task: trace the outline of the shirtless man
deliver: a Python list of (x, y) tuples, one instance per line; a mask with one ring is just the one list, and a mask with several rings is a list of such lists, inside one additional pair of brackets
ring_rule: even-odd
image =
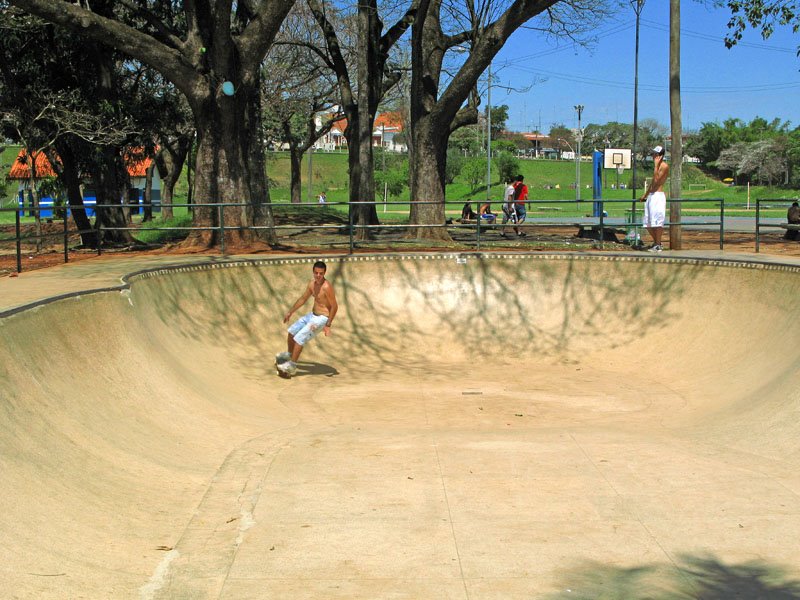
[(653, 245), (649, 248), (649, 252), (662, 252), (661, 244), (666, 210), (666, 198), (663, 188), (669, 174), (669, 165), (664, 161), (665, 149), (659, 145), (651, 151), (654, 161), (654, 174), (649, 186), (640, 200), (646, 202), (644, 210), (644, 226), (650, 234), (653, 240)]
[(284, 374), (290, 376), (297, 371), (297, 362), (305, 344), (316, 336), (321, 328), (325, 336), (330, 335), (330, 329), (338, 309), (333, 287), (325, 278), (326, 264), (320, 260), (313, 265), (313, 278), (302, 295), (285, 315), (283, 322), (287, 323), (295, 312), (304, 305), (310, 297), (314, 298), (312, 312), (306, 314), (295, 321), (288, 329), (287, 352), (279, 353), (276, 357), (276, 364), (279, 371)]

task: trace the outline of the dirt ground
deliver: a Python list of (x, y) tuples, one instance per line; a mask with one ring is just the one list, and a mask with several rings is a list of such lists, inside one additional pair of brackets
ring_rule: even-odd
[[(502, 238), (497, 231), (481, 233), (481, 251), (509, 250), (514, 251), (574, 251), (597, 250), (611, 252), (631, 250), (627, 244), (607, 242), (601, 247), (598, 241), (579, 238), (574, 228), (531, 227), (526, 238)], [(329, 254), (348, 253), (349, 237), (334, 225), (331, 230), (309, 229), (297, 229), (279, 237), (279, 244), (273, 248), (262, 244), (250, 247), (228, 248), (226, 253), (240, 255), (299, 254)], [(439, 251), (473, 251), (477, 250), (474, 229), (451, 229), (452, 243), (435, 243), (405, 239), (401, 230), (376, 230), (373, 241), (356, 243), (356, 252)], [(34, 226), (25, 226), (22, 238), (29, 237), (21, 245), (21, 272), (51, 267), (65, 263), (62, 223), (43, 224), (44, 241), (38, 251), (32, 236)], [(68, 262), (148, 255), (220, 255), (219, 249), (200, 250), (175, 243), (147, 247), (107, 248), (99, 255), (95, 249), (80, 248), (80, 237), (71, 234), (68, 238)], [(783, 230), (761, 234), (760, 253), (782, 256), (800, 256), (800, 241), (783, 240)], [(13, 227), (0, 228), (0, 276), (15, 276), (17, 272), (16, 246)], [(682, 250), (719, 250), (719, 234), (715, 231), (683, 230)], [(755, 236), (751, 233), (728, 232), (725, 237), (724, 250), (732, 252), (755, 252)], [(665, 232), (665, 249), (669, 249), (668, 232)], [(644, 243), (650, 243), (649, 237), (644, 233)]]

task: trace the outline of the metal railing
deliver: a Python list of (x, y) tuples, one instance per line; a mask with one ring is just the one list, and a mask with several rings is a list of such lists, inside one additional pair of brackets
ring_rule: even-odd
[[(444, 203), (445, 222), (430, 224), (415, 224), (393, 221), (388, 213), (390, 207), (401, 207), (392, 215), (402, 221), (407, 219), (411, 206), (442, 205), (436, 201), (348, 202), (332, 202), (321, 205), (317, 204), (273, 203), (261, 205), (282, 221), (293, 212), (303, 210), (330, 217), (333, 222), (317, 224), (303, 223), (287, 223), (244, 227), (226, 225), (225, 212), (234, 209), (240, 209), (249, 205), (244, 203), (170, 204), (171, 208), (194, 210), (201, 208), (216, 211), (216, 223), (207, 226), (157, 225), (148, 222), (138, 225), (115, 226), (100, 225), (95, 218), (93, 227), (89, 230), (69, 228), (71, 207), (63, 207), (63, 228), (58, 232), (22, 235), (21, 226), (22, 207), (0, 209), (15, 212), (15, 241), (18, 273), (22, 270), (22, 243), (35, 239), (39, 245), (44, 238), (62, 237), (64, 263), (69, 262), (69, 237), (93, 233), (96, 237), (98, 255), (110, 247), (103, 243), (104, 232), (126, 231), (134, 232), (157, 231), (172, 233), (188, 233), (202, 231), (216, 231), (220, 254), (226, 255), (226, 233), (243, 230), (272, 230), (276, 239), (304, 232), (332, 231), (333, 239), (327, 242), (317, 240), (307, 245), (316, 247), (328, 245), (344, 247), (350, 254), (372, 243), (381, 243), (399, 247), (400, 239), (381, 240), (379, 235), (427, 229), (446, 229), (461, 243), (479, 251), (488, 244), (502, 245), (508, 241), (493, 234), (514, 228), (527, 232), (546, 229), (576, 228), (590, 232), (590, 239), (604, 247), (608, 234), (624, 233), (628, 242), (632, 231), (634, 240), (638, 238), (638, 231), (643, 229), (640, 217), (642, 213), (637, 203), (630, 200), (551, 200), (536, 199), (525, 201), (528, 216), (523, 223), (502, 222), (502, 211), (498, 210), (493, 221), (479, 218), (464, 221), (459, 217), (464, 201), (448, 201)], [(725, 201), (720, 198), (710, 199), (670, 199), (669, 203), (686, 202), (716, 205), (719, 211), (717, 218), (685, 221), (679, 225), (685, 228), (718, 228), (720, 249), (724, 248), (725, 228)], [(383, 209), (383, 222), (375, 225), (357, 223), (355, 207), (371, 206)], [(142, 208), (140, 204), (92, 205), (94, 211)], [(53, 210), (53, 207), (25, 207), (24, 212)], [(756, 244), (758, 250), (758, 224), (759, 204), (757, 200), (756, 211)], [(586, 211), (595, 212), (596, 216), (585, 215)], [(483, 202), (472, 202), (476, 209)], [(497, 208), (501, 202), (493, 202)]]
[(760, 252), (761, 238), (761, 230), (767, 228), (778, 228), (789, 229), (788, 222), (774, 223), (776, 222), (764, 222), (762, 215), (762, 209), (768, 209), (781, 208), (786, 209), (799, 199), (789, 199), (784, 198), (778, 199), (762, 198), (764, 199), (756, 199), (755, 220), (755, 253)]

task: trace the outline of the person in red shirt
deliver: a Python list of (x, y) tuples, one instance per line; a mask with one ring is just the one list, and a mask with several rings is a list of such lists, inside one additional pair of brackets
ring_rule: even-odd
[(516, 223), (517, 227), (514, 228), (518, 236), (521, 237), (527, 236), (524, 232), (520, 230), (518, 226), (524, 222), (526, 218), (526, 204), (528, 200), (528, 189), (524, 182), (524, 178), (522, 174), (518, 175), (514, 184), (514, 209), (516, 217)]

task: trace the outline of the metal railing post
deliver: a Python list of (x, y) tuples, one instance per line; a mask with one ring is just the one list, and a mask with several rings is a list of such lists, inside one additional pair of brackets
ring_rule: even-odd
[(599, 201), (600, 207), (599, 205), (600, 210), (599, 214), (600, 236), (600, 246), (602, 250), (604, 246), (604, 206), (603, 201), (601, 198)]
[(223, 256), (226, 254), (225, 243), (225, 234), (224, 215), (224, 211), (223, 204), (219, 203), (217, 206), (218, 210), (218, 218), (220, 230), (220, 249)]
[(476, 248), (479, 253), (481, 246), (481, 223), (480, 206), (479, 208), (479, 212), (476, 216)]
[(68, 209), (65, 209), (63, 224), (63, 233), (64, 237), (63, 240), (64, 258), (64, 262), (68, 263), (69, 258), (68, 257)]
[(15, 225), (16, 247), (16, 256), (17, 272), (21, 273), (22, 270), (21, 265), (21, 234), (20, 211), (16, 209), (15, 214)]
[(724, 224), (725, 204), (725, 200), (723, 196), (720, 203), (720, 250), (724, 250)]
[(757, 254), (760, 250), (760, 199), (756, 199), (756, 207), (755, 230), (755, 251)]
[(353, 208), (351, 202), (348, 200), (347, 204), (348, 208), (348, 216), (349, 250), (349, 254), (353, 255), (354, 251), (354, 227)]

